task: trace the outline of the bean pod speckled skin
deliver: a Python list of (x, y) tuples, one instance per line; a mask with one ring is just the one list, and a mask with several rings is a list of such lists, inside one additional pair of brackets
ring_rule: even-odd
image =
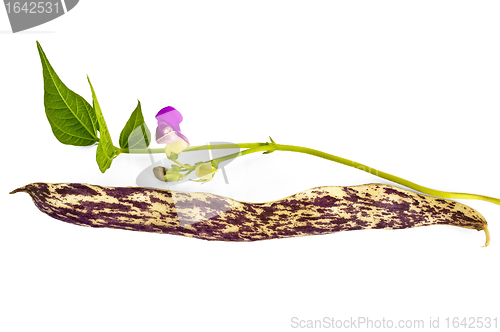
[(83, 226), (115, 228), (139, 231), (172, 234), (208, 240), (231, 241), (252, 241), (322, 234), (361, 229), (400, 229), (431, 225), (451, 225), (486, 231), (488, 245), (489, 235), (484, 217), (477, 211), (461, 203), (419, 194), (386, 184), (373, 184), (345, 187), (320, 187), (307, 190), (273, 202), (259, 203), (240, 202), (232, 199), (208, 193), (190, 193), (138, 187), (111, 187), (74, 183), (33, 183), (12, 191), (28, 193), (38, 208), (49, 216), (70, 223)]

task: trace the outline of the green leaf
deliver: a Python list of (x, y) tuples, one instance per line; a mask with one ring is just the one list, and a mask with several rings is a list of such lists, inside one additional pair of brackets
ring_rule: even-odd
[(121, 132), (119, 142), (120, 148), (125, 149), (141, 149), (146, 148), (150, 145), (151, 139), (151, 134), (144, 120), (142, 112), (141, 107), (140, 101), (138, 101), (138, 105), (131, 115), (129, 119)]
[(87, 76), (92, 93), (93, 103), (96, 115), (100, 130), (99, 144), (98, 145), (96, 155), (96, 160), (101, 171), (103, 173), (110, 167), (113, 159), (119, 154), (116, 148), (113, 144), (108, 130), (99, 104), (94, 90), (89, 78)]
[(50, 64), (40, 44), (37, 41), (37, 45), (43, 68), (44, 86), (44, 98), (45, 112), (52, 129), (53, 134), (61, 143), (70, 145), (83, 146), (91, 145), (98, 141), (97, 132), (99, 127), (95, 112), (91, 105), (85, 99), (68, 88), (60, 79)]

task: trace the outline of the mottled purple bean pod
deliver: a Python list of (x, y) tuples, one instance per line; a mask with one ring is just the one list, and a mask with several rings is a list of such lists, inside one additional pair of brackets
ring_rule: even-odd
[(451, 225), (485, 231), (489, 242), (486, 220), (478, 211), (458, 202), (419, 194), (386, 184), (373, 184), (345, 187), (321, 187), (310, 189), (276, 201), (263, 203), (247, 203), (208, 193), (190, 193), (138, 187), (111, 187), (74, 183), (33, 183), (12, 191), (28, 193), (38, 208), (49, 216), (70, 223), (83, 226), (115, 228), (139, 231), (172, 234), (208, 240), (229, 241), (252, 241), (334, 233), (343, 231), (367, 229), (400, 229), (432, 225)]

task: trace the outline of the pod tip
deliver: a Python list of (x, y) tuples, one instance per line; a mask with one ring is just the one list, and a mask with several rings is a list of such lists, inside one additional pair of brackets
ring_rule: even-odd
[(27, 191), (25, 186), (18, 188), (8, 193), (10, 194), (14, 194), (20, 192), (25, 192)]
[(490, 242), (490, 234), (488, 229), (486, 225), (485, 225), (483, 229), (484, 233), (485, 231), (486, 238), (485, 245), (482, 247), (488, 247), (488, 246)]

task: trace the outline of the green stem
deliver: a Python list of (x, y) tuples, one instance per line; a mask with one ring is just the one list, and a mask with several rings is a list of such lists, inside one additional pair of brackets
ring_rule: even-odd
[(265, 151), (263, 152), (269, 151), (272, 145), (268, 145), (264, 143), (265, 144), (259, 144), (259, 146), (247, 149), (247, 150), (242, 151), (225, 156), (213, 159), (208, 162), (211, 162), (213, 166), (217, 168), (220, 163), (227, 160), (257, 152), (260, 152)]
[[(422, 186), (399, 177), (377, 170), (366, 165), (343, 158), (317, 150), (297, 146), (276, 144), (277, 143), (240, 143), (236, 144), (227, 144), (213, 145), (193, 146), (186, 149), (182, 152), (197, 151), (211, 149), (225, 149), (238, 147), (241, 148), (247, 148), (247, 150), (236, 153), (211, 160), (212, 164), (217, 167), (222, 162), (236, 157), (258, 152), (286, 151), (303, 153), (315, 156), (329, 160), (358, 169), (379, 177), (396, 183), (423, 193), (444, 198), (459, 199), (472, 199), (485, 201), (500, 205), (500, 199), (487, 196), (473, 194), (463, 193), (448, 192), (436, 190)], [(148, 153), (163, 153), (166, 151), (163, 149), (133, 149), (135, 150), (122, 149), (118, 150), (122, 153), (137, 153), (141, 154)]]
[[(211, 145), (193, 146), (186, 148), (183, 152), (195, 151), (213, 149), (221, 149), (238, 148), (236, 147), (243, 148), (252, 148), (266, 145), (266, 143), (239, 143), (237, 144), (225, 144)], [(165, 148), (158, 148), (156, 149), (119, 149), (119, 153), (141, 154), (160, 153), (165, 153)]]
[(500, 205), (500, 199), (487, 196), (464, 193), (447, 192), (436, 190), (419, 185), (401, 178), (378, 170), (356, 162), (316, 150), (302, 147), (276, 144), (274, 149), (281, 151), (287, 151), (305, 153), (329, 160), (352, 167), (359, 169), (366, 172), (399, 184), (423, 193), (444, 198), (461, 199), (472, 199), (481, 200)]
[(191, 170), (191, 171), (195, 169), (196, 168), (188, 166), (184, 164), (183, 164), (176, 160), (172, 160), (171, 158), (171, 162), (172, 161), (178, 165), (184, 168), (184, 169)]

